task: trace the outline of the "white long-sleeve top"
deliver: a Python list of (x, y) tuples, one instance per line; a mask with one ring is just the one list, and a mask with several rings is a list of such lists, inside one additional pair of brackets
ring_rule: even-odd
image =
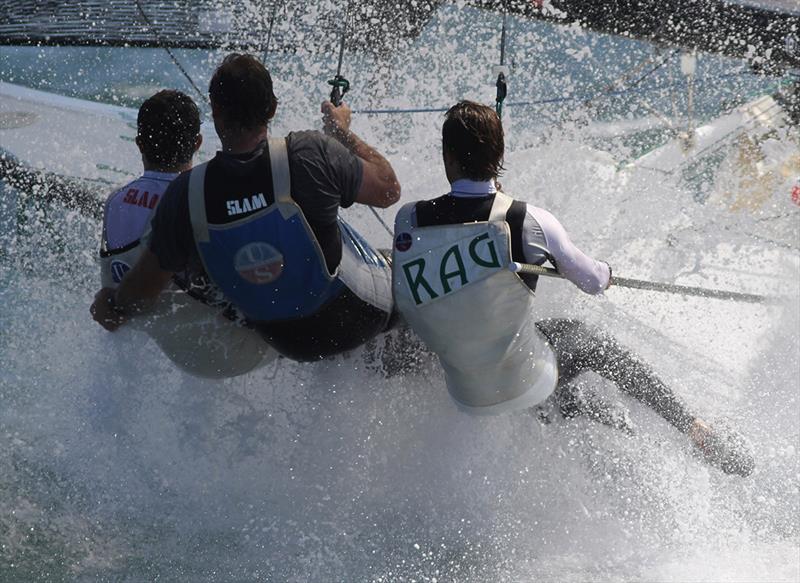
[[(584, 292), (595, 295), (601, 293), (608, 287), (612, 271), (607, 263), (593, 259), (574, 245), (562, 224), (548, 211), (527, 203), (527, 214), (524, 220), (522, 238), (525, 261), (532, 264), (541, 264), (546, 259), (554, 261), (555, 266), (562, 275)], [(475, 181), (467, 179), (460, 179), (452, 183), (449, 195), (458, 198), (481, 198), (494, 195), (497, 191), (494, 181)], [(543, 252), (542, 247), (548, 251), (549, 257)], [(416, 216), (411, 218), (416, 225)]]

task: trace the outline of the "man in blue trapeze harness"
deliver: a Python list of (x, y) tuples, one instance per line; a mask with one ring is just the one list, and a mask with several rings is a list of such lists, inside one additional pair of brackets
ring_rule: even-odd
[[(180, 91), (162, 90), (145, 100), (138, 110), (136, 144), (141, 154), (144, 171), (142, 176), (110, 194), (104, 206), (100, 261), (101, 281), (104, 288), (117, 288), (145, 249), (151, 219), (168, 186), (181, 173), (191, 169), (193, 157), (202, 143), (200, 113), (192, 99)], [(276, 355), (260, 338), (254, 330), (230, 321), (221, 310), (195, 300), (179, 286), (185, 278), (177, 277), (169, 284), (147, 316), (134, 321), (135, 326), (150, 335), (173, 363), (194, 376), (215, 378), (236, 376), (248, 372), (273, 360)]]
[(612, 283), (610, 266), (586, 255), (571, 242), (564, 228), (550, 212), (499, 193), (496, 180), (503, 168), (504, 140), (502, 124), (494, 109), (464, 100), (448, 110), (442, 132), (444, 165), (452, 190), (442, 197), (404, 205), (396, 217), (393, 257), (395, 305), (403, 318), (439, 358), (450, 394), (461, 408), (473, 414), (494, 414), (527, 408), (547, 422), (557, 410), (567, 418), (582, 414), (627, 431), (631, 429), (629, 420), (575, 380), (582, 371), (592, 370), (615, 383), (619, 389), (648, 405), (681, 432), (688, 435), (709, 462), (730, 474), (750, 475), (754, 461), (742, 439), (732, 432), (712, 427), (693, 414), (641, 359), (627, 351), (609, 334), (578, 321), (562, 319), (534, 321), (536, 276), (520, 275), (509, 269), (511, 262), (541, 265), (548, 260), (564, 277), (588, 294), (601, 294)]
[(400, 187), (389, 161), (350, 131), (350, 109), (345, 105), (334, 107), (329, 101), (322, 104), (327, 136), (315, 131), (292, 132), (284, 138), (268, 139), (268, 125), (278, 108), (270, 74), (259, 61), (250, 55), (230, 54), (218, 68), (210, 81), (209, 91), (214, 124), (223, 146), (214, 159), (180, 175), (167, 189), (152, 220), (152, 232), (147, 249), (116, 291), (105, 288), (97, 294), (92, 309), (95, 320), (111, 331), (119, 327), (133, 313), (151, 304), (176, 273), (187, 272), (186, 288), (207, 303), (228, 303), (235, 317), (253, 327), (267, 343), (284, 356), (299, 361), (313, 361), (357, 347), (386, 328), (392, 311), (391, 274), (388, 262), (338, 216), (338, 211), (355, 203), (386, 208), (400, 199)]

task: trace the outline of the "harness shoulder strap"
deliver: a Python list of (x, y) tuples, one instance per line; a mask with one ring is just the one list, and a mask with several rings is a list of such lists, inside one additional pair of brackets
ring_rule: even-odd
[(205, 177), (208, 164), (207, 162), (194, 167), (190, 172), (188, 192), (188, 198), (190, 218), (196, 242), (209, 242), (209, 231), (206, 211), (205, 198)]
[(410, 232), (413, 227), (413, 213), (417, 203), (415, 202), (409, 202), (402, 206), (396, 215), (394, 232), (397, 234), (405, 232)]
[(282, 202), (292, 202), (291, 191), (291, 181), (286, 138), (273, 138), (268, 141), (274, 196), (275, 203)]
[(508, 210), (509, 210), (514, 202), (514, 199), (498, 191), (495, 196), (488, 220), (491, 222), (500, 221), (505, 221)]

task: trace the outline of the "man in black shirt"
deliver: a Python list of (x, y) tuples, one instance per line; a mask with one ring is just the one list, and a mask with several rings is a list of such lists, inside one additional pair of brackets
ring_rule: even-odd
[(387, 262), (338, 216), (338, 210), (356, 203), (385, 208), (399, 200), (400, 188), (392, 167), (383, 156), (350, 131), (350, 109), (345, 105), (335, 107), (329, 102), (322, 103), (326, 135), (310, 131), (290, 133), (284, 140), (268, 140), (268, 124), (278, 107), (269, 73), (254, 57), (233, 53), (224, 60), (211, 79), (209, 90), (215, 127), (224, 148), (211, 161), (179, 176), (165, 193), (154, 216), (148, 248), (117, 291), (100, 290), (91, 309), (95, 319), (108, 330), (115, 330), (131, 314), (149, 305), (176, 273), (190, 290), (209, 302), (222, 296), (266, 341), (284, 355), (297, 360), (313, 360), (354, 348), (385, 328), (391, 312), (390, 270)]

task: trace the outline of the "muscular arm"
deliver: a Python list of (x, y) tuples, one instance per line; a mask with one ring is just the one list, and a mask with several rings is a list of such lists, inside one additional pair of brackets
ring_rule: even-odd
[(358, 203), (381, 208), (386, 208), (394, 204), (400, 199), (401, 189), (395, 173), (391, 165), (386, 158), (350, 130), (350, 109), (346, 104), (336, 107), (326, 100), (322, 105), (325, 122), (325, 131), (341, 143), (363, 161), (363, 176), (360, 188), (354, 200)]
[(535, 244), (543, 245), (550, 253), (560, 273), (584, 292), (591, 294), (598, 294), (603, 292), (610, 284), (611, 273), (608, 264), (594, 259), (584, 253), (573, 244), (561, 223), (550, 213), (542, 209), (528, 205), (528, 217), (525, 224), (526, 232), (524, 249), (527, 260), (533, 262), (535, 256), (541, 257), (542, 253), (536, 249)]

